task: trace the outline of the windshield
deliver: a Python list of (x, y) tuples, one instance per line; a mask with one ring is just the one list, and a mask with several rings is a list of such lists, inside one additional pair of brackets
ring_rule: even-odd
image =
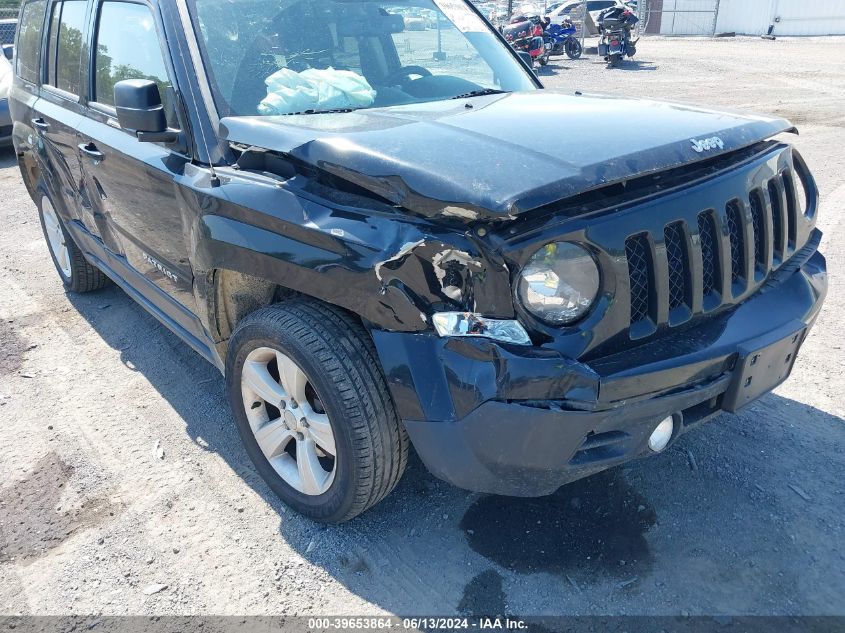
[(192, 0), (192, 14), (217, 108), (221, 116), (286, 114), (348, 110), (431, 101), (501, 91), (533, 90), (537, 87), (527, 71), (463, 0), (420, 0), (384, 2), (360, 0)]

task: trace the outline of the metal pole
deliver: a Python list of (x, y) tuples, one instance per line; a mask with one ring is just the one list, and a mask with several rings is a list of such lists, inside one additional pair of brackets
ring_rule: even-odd
[(581, 7), (581, 41), (582, 51), (585, 47), (585, 41), (587, 26), (586, 22), (587, 8), (586, 0), (582, 0)]
[(674, 0), (673, 10), (672, 15), (672, 20), (671, 35), (675, 35), (675, 22), (677, 10), (677, 0)]
[(646, 0), (640, 0), (637, 4), (637, 9), (636, 14), (638, 19), (637, 28), (637, 34), (639, 38), (645, 29), (645, 16), (647, 15), (648, 9), (646, 4)]
[(714, 16), (713, 23), (713, 31), (710, 37), (715, 37), (717, 31), (718, 25), (718, 20), (721, 0), (715, 0)]
[(433, 59), (439, 61), (445, 60), (446, 56), (443, 52), (442, 47), (442, 39), (441, 18), (441, 14), (442, 13), (438, 12), (437, 17), (437, 51), (433, 55)]
[(641, 31), (643, 27), (643, 18), (644, 0), (640, 0), (637, 4), (637, 6), (635, 14), (638, 19), (636, 26), (636, 36), (639, 37), (641, 36)]

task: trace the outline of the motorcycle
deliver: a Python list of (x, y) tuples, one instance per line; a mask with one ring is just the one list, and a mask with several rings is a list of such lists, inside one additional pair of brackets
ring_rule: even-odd
[(551, 44), (551, 54), (558, 54), (565, 53), (569, 58), (574, 60), (580, 58), (582, 51), (582, 46), (576, 37), (577, 28), (570, 21), (566, 20), (561, 25), (555, 24), (549, 24), (546, 29), (545, 34)]
[(600, 33), (600, 40), (598, 48), (599, 56), (603, 57), (612, 66), (619, 64), (625, 56), (632, 57), (636, 54), (636, 45), (639, 40), (631, 41), (631, 29), (639, 20), (630, 9), (619, 7), (614, 7), (602, 11), (596, 23)]
[(533, 60), (543, 66), (548, 63), (552, 47), (543, 39), (543, 28), (533, 21), (523, 16), (517, 16), (511, 20), (511, 23), (503, 27), (502, 33), (506, 40), (515, 50), (528, 52)]

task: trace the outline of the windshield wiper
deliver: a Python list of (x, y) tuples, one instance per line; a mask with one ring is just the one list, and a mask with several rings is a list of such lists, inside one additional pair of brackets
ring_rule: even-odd
[(334, 113), (349, 113), (362, 108), (338, 108), (334, 109), (330, 109), (322, 110), (310, 109), (298, 112), (284, 113), (284, 116), (307, 115), (313, 114)]
[(497, 94), (504, 94), (509, 91), (504, 90), (488, 88), (481, 89), (472, 91), (462, 94), (451, 97), (451, 99), (460, 99)]

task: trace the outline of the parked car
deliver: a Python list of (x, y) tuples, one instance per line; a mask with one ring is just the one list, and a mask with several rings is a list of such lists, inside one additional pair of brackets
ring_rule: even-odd
[(114, 282), (224, 374), (235, 425), (258, 472), (287, 504), (317, 521), (346, 521), (386, 497), (403, 475), (410, 442), (432, 473), (468, 490), (535, 497), (613, 465), (666, 450), (679, 436), (722, 412), (738, 410), (785, 380), (822, 304), (828, 283), (817, 229), (818, 189), (802, 156), (781, 137), (795, 128), (782, 118), (722, 112), (637, 99), (548, 93), (501, 37), (465, 3), (408, 0), (407, 4), (442, 13), (442, 56), (405, 66), (394, 42), (405, 21), (376, 0), (241, 0), (234, 7), (228, 0), (70, 1), (24, 0), (11, 105), (20, 171), (38, 211), (51, 258), (68, 292), (88, 292)]
[[(573, 19), (579, 19), (582, 13), (584, 3), (580, 0), (573, 0), (564, 3), (553, 10), (547, 11), (547, 16), (555, 23), (559, 23), (565, 15)], [(597, 21), (600, 13), (604, 10), (616, 6), (626, 6), (622, 0), (587, 0), (586, 5), (586, 10), (592, 19), (593, 23)]]
[(412, 13), (404, 16), (404, 28), (408, 31), (424, 31), (427, 27), (427, 21), (420, 13)]
[(11, 145), (12, 141), (12, 122), (9, 107), (9, 103), (8, 98), (13, 76), (13, 71), (10, 62), (4, 57), (0, 55), (0, 148)]

